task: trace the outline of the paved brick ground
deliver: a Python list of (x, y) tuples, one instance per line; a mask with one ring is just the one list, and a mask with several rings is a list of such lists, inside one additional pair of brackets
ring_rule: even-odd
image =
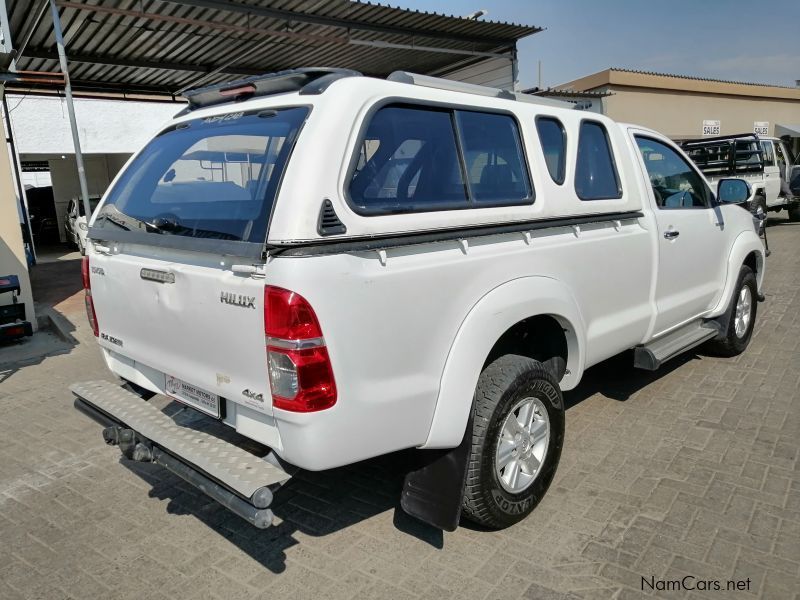
[(314, 598), (503, 598), (631, 598), (643, 595), (641, 578), (680, 579), (750, 580), (749, 592), (663, 592), (668, 598), (799, 598), (800, 583), (800, 476), (798, 472), (800, 341), (800, 227), (780, 221), (769, 229), (773, 248), (766, 288), (769, 302), (761, 305), (756, 335), (748, 352), (733, 361), (690, 355), (653, 376), (635, 371), (618, 358), (590, 371), (581, 387), (568, 395), (568, 435), (560, 469), (551, 491), (535, 513), (521, 524), (503, 532), (477, 531), (466, 523), (456, 532), (442, 535), (405, 516), (396, 506), (406, 457), (401, 454), (327, 473), (307, 474), (289, 484), (277, 509), (278, 526), (258, 532), (160, 469), (121, 463), (117, 451), (102, 445), (98, 426), (75, 412), (66, 385), (77, 379), (107, 377), (75, 299), (54, 294), (61, 310), (75, 316), (77, 345), (70, 354), (51, 357), (0, 375), (0, 599), (171, 598)]

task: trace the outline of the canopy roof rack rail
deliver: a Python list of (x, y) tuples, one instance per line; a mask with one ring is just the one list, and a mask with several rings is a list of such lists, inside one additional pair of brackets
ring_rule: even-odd
[(684, 147), (701, 146), (710, 143), (719, 142), (734, 141), (736, 140), (750, 138), (756, 141), (760, 139), (758, 135), (754, 133), (743, 133), (739, 134), (735, 134), (713, 137), (709, 137), (698, 139), (684, 141), (681, 145)]
[(188, 106), (181, 114), (196, 109), (257, 97), (274, 95), (298, 91), (302, 94), (313, 95), (322, 93), (334, 81), (347, 77), (362, 76), (360, 72), (348, 69), (330, 68), (298, 68), (259, 75), (220, 84), (187, 90), (183, 95), (188, 100)]
[(516, 101), (540, 105), (546, 105), (564, 108), (575, 108), (572, 103), (519, 93), (492, 87), (473, 84), (431, 76), (421, 75), (404, 71), (393, 71), (386, 79), (390, 81), (446, 90)]
[(733, 174), (762, 171), (764, 167), (765, 156), (759, 137), (752, 133), (744, 133), (682, 142), (681, 146), (700, 169), (708, 175)]

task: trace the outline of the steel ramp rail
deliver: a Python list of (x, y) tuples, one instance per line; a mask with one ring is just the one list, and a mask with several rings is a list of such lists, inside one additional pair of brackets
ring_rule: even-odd
[(75, 407), (107, 426), (103, 433), (107, 444), (117, 445), (128, 458), (144, 462), (154, 462), (163, 466), (193, 485), (257, 527), (264, 528), (271, 524), (272, 514), (268, 509), (272, 499), (272, 489), (292, 477), (278, 466), (231, 443), (203, 431), (180, 425), (154, 405), (114, 383), (106, 381), (90, 381), (71, 385), (70, 389), (76, 397)]

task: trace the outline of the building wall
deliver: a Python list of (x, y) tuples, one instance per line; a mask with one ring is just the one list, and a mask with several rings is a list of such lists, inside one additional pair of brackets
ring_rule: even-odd
[[(82, 152), (86, 154), (133, 153), (143, 146), (168, 121), (183, 108), (184, 104), (90, 99), (77, 98), (74, 103)], [(8, 95), (8, 102), (17, 151), (20, 155), (33, 154), (73, 154), (74, 150), (66, 105), (64, 98)]]
[(515, 82), (512, 63), (510, 58), (489, 58), (472, 65), (449, 71), (441, 76), (445, 78), (480, 85), (510, 90), (514, 89)]
[(720, 120), (720, 134), (753, 133), (755, 121), (765, 121), (769, 123), (769, 136), (774, 135), (776, 123), (800, 123), (800, 100), (729, 96), (645, 88), (631, 88), (611, 85), (599, 89), (614, 94), (604, 99), (605, 113), (616, 120), (646, 126), (675, 139), (702, 138), (703, 120)]
[[(0, 275), (17, 275), (20, 280), (21, 288), (20, 300), (26, 304), (26, 318), (36, 327), (31, 288), (21, 231), (19, 208), (19, 202), (15, 187), (7, 143), (0, 143)], [(10, 295), (4, 294), (0, 299), (3, 304), (10, 304)], [(0, 125), (0, 130), (5, 131), (4, 127)]]

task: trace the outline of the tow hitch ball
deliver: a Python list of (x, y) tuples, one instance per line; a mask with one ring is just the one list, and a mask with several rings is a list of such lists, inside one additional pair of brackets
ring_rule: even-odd
[(104, 429), (102, 433), (104, 441), (109, 445), (118, 446), (123, 454), (129, 459), (140, 462), (153, 462), (153, 454), (151, 445), (145, 440), (137, 440), (136, 434), (133, 430), (124, 428), (117, 426), (111, 426)]

